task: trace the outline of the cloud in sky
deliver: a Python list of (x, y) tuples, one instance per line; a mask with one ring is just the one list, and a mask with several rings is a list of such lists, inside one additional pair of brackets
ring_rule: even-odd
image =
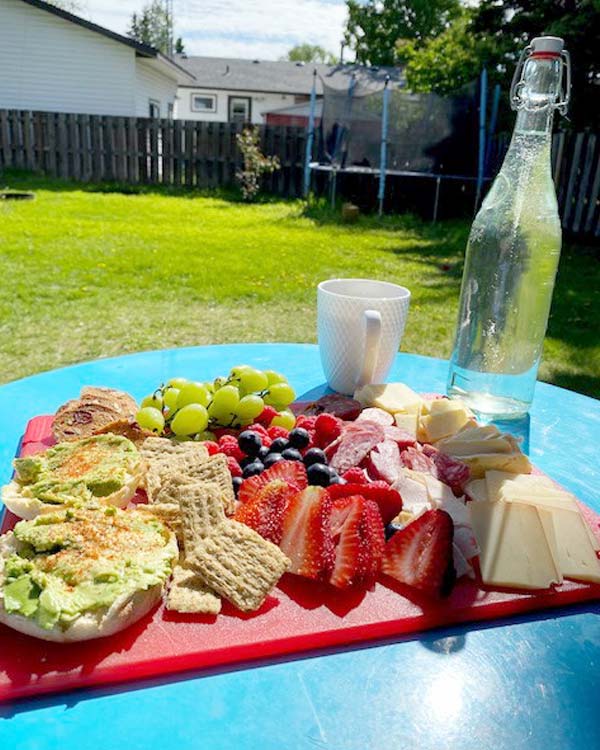
[[(338, 55), (346, 16), (346, 4), (344, 0), (225, 0), (174, 0), (175, 34), (183, 37), (187, 54), (269, 59), (279, 59), (294, 45), (306, 42), (319, 45)], [(85, 0), (80, 3), (83, 15), (95, 22), (119, 33), (126, 33), (133, 12), (139, 12), (148, 0)]]

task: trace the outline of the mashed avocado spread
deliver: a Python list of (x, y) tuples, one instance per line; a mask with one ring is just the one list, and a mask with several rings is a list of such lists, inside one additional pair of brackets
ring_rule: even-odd
[(93, 509), (70, 509), (39, 516), (35, 520), (18, 522), (14, 529), (17, 550), (4, 559), (4, 568), (0, 573), (5, 608), (7, 612), (34, 619), (41, 628), (50, 629), (58, 623), (64, 629), (80, 615), (110, 606), (118, 597), (147, 589), (166, 580), (170, 575), (177, 550), (173, 537), (159, 521), (136, 511), (122, 511), (110, 506)]
[(133, 443), (124, 437), (110, 434), (104, 434), (78, 440), (60, 443), (41, 454), (29, 457), (15, 459), (16, 480), (21, 486), (23, 493), (47, 503), (84, 505), (96, 498), (106, 497), (120, 490), (140, 463), (140, 455)]

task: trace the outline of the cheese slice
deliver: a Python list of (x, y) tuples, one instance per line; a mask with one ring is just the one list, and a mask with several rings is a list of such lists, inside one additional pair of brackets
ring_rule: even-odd
[(465, 494), (472, 500), (478, 502), (486, 502), (489, 500), (494, 500), (497, 498), (489, 498), (485, 479), (476, 479), (470, 481), (465, 487)]
[(550, 545), (556, 560), (557, 567), (565, 578), (588, 582), (600, 583), (600, 562), (592, 545), (586, 525), (579, 512), (575, 510), (552, 508), (539, 508), (538, 511), (548, 538), (555, 536)]
[(465, 403), (461, 399), (457, 399), (437, 398), (439, 399), (434, 399), (429, 402), (429, 412), (431, 416), (434, 416), (452, 411), (463, 411), (467, 412), (468, 410)]
[(490, 498), (496, 498), (500, 496), (502, 490), (506, 487), (515, 488), (517, 487), (528, 490), (540, 487), (545, 487), (551, 490), (556, 490), (557, 487), (550, 478), (543, 476), (527, 474), (517, 474), (495, 470), (491, 470), (486, 473), (485, 479), (487, 487), (487, 491)]
[(397, 427), (403, 430), (416, 439), (417, 433), (419, 414), (417, 413), (407, 414), (398, 412), (394, 414), (394, 419)]
[(436, 412), (432, 411), (430, 415), (421, 418), (421, 425), (425, 432), (427, 441), (432, 442), (455, 435), (469, 420), (470, 416), (464, 408), (454, 408), (446, 411)]
[(354, 397), (357, 400), (364, 406), (374, 406), (385, 410), (392, 414), (399, 412), (417, 413), (421, 409), (422, 400), (420, 396), (414, 391), (404, 384), (400, 383), (391, 383), (387, 384), (369, 384), (360, 388), (355, 392)]
[(528, 589), (547, 589), (554, 583), (562, 583), (562, 577), (555, 563), (538, 511), (534, 506), (515, 503), (489, 502), (469, 503), (471, 522), (476, 539), (480, 549), (480, 566), (483, 583), (493, 586)]

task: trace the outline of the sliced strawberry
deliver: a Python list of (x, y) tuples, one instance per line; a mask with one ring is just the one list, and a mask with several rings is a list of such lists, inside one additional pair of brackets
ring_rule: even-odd
[(440, 597), (453, 571), (453, 521), (445, 511), (437, 509), (426, 511), (403, 529), (396, 532), (386, 544), (382, 565), (382, 571), (402, 583), (415, 588), (431, 597)]
[(284, 514), (292, 498), (296, 494), (297, 490), (283, 480), (276, 479), (268, 483), (259, 489), (248, 502), (239, 505), (234, 516), (235, 520), (244, 523), (259, 533), (264, 538), (278, 545), (282, 535)]
[(330, 525), (336, 546), (335, 562), (329, 582), (338, 588), (346, 588), (356, 583), (372, 580), (379, 571), (385, 547), (384, 529), (380, 514), (375, 503), (358, 495), (336, 499), (332, 508)]
[(365, 484), (351, 483), (330, 485), (328, 491), (333, 500), (340, 497), (345, 497), (358, 494), (362, 496), (366, 499), (374, 501), (378, 507), (384, 524), (389, 523), (402, 509), (402, 499), (399, 493), (384, 482), (380, 482), (369, 482)]
[(329, 577), (334, 561), (334, 544), (330, 526), (331, 500), (326, 490), (316, 486), (311, 486), (293, 496), (284, 515), (283, 532), (279, 546), (292, 562), (290, 572), (312, 579), (322, 579)]
[(305, 467), (300, 461), (280, 461), (258, 475), (247, 478), (241, 485), (238, 491), (238, 500), (241, 502), (247, 502), (263, 486), (276, 479), (280, 479), (286, 482), (298, 490), (306, 488), (308, 484)]

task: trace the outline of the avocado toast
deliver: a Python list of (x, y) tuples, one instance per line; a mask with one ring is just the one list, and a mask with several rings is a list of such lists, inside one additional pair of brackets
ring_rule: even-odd
[(123, 506), (131, 499), (144, 478), (144, 462), (134, 444), (124, 436), (104, 434), (58, 444), (34, 456), (14, 459), (15, 477), (9, 484), (2, 488), (2, 501), (10, 511), (21, 518), (31, 519), (40, 513), (53, 511), (63, 506), (83, 507), (100, 502), (104, 504)]
[(159, 601), (178, 555), (175, 535), (154, 517), (135, 511), (98, 505), (94, 508), (71, 508), (41, 515), (34, 519), (17, 523), (13, 531), (0, 537), (0, 621), (19, 631), (47, 640), (58, 641), (86, 640), (109, 635), (128, 626), (143, 616)]

